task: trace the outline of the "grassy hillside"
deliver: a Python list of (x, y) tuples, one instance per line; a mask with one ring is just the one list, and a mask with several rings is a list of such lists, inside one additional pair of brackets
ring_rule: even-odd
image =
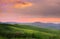
[(0, 24), (0, 39), (60, 39), (60, 31), (58, 30), (53, 30), (47, 29), (36, 27), (35, 27), (28, 25), (23, 25), (13, 24), (15, 25), (9, 24)]

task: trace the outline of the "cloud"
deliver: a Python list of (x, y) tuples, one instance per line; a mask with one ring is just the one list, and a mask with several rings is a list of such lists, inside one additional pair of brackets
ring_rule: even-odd
[(13, 8), (23, 8), (32, 6), (32, 3), (27, 2), (23, 2), (21, 3), (17, 3), (13, 5)]
[[(9, 12), (9, 13), (12, 12), (12, 13), (15, 13), (18, 14), (18, 16), (20, 16), (20, 17), (28, 17), (28, 18), (31, 17), (31, 18), (36, 18), (37, 17), (37, 18), (40, 18), (40, 17), (54, 17), (54, 18), (60, 18), (60, 0), (32, 0), (32, 1), (28, 0), (28, 1), (26, 0), (25, 2), (20, 1), (19, 0), (17, 1), (17, 0), (11, 0), (12, 1), (6, 2), (7, 3), (7, 5), (0, 5), (2, 11), (3, 10), (3, 12), (7, 13), (6, 12)], [(0, 2), (0, 4), (2, 3)], [(1, 0), (0, 0), (1, 1)], [(26, 1), (27, 1), (27, 2)], [(3, 3), (3, 2), (2, 2)], [(33, 6), (32, 6), (33, 5)], [(20, 15), (21, 15), (21, 16)]]
[[(40, 8), (43, 8), (42, 12), (38, 11), (37, 12), (39, 13), (35, 13), (39, 16), (40, 15), (43, 17), (59, 17), (60, 19), (60, 0), (45, 0), (40, 4), (44, 5)], [(40, 10), (42, 9), (37, 9)]]
[(24, 21), (27, 22), (40, 21), (45, 22), (43, 21), (47, 22), (45, 21), (50, 22), (60, 22), (60, 0), (31, 0), (33, 1), (27, 0), (22, 1), (24, 0), (20, 1), (22, 0), (0, 0), (0, 21), (12, 21), (16, 22), (14, 21), (18, 22), (16, 21), (21, 22), (21, 21), (24, 22)]
[(17, 9), (24, 8), (32, 6), (32, 3), (28, 2), (24, 2), (20, 0), (0, 0), (0, 12), (13, 12), (14, 14), (14, 9)]
[(27, 16), (25, 17), (49, 17), (60, 18), (60, 0), (42, 0), (38, 1), (40, 0), (36, 0), (32, 2), (34, 5), (32, 7), (22, 10), (22, 14), (25, 15)]

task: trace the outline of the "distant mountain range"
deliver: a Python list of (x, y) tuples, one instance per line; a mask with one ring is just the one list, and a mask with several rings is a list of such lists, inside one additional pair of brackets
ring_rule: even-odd
[(60, 24), (50, 23), (45, 23), (39, 22), (36, 22), (32, 23), (20, 23), (26, 25), (30, 25), (40, 27), (45, 28), (56, 29), (60, 29)]
[(22, 23), (10, 22), (6, 22), (4, 23), (11, 24), (19, 24), (26, 25), (30, 25), (38, 27), (46, 28), (55, 29), (60, 29), (60, 24), (48, 23), (37, 22), (29, 23)]

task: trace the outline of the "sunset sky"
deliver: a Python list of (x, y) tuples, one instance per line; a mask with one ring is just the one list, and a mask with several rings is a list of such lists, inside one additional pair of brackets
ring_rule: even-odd
[(52, 22), (57, 23), (55, 22), (60, 23), (60, 0), (0, 0), (0, 22)]

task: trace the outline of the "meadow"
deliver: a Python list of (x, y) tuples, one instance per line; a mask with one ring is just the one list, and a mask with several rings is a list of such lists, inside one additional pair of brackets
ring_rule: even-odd
[(35, 26), (26, 25), (14, 24), (10, 24), (0, 23), (0, 39), (60, 39), (60, 30), (52, 30), (44, 28), (36, 27), (37, 26), (33, 27)]

